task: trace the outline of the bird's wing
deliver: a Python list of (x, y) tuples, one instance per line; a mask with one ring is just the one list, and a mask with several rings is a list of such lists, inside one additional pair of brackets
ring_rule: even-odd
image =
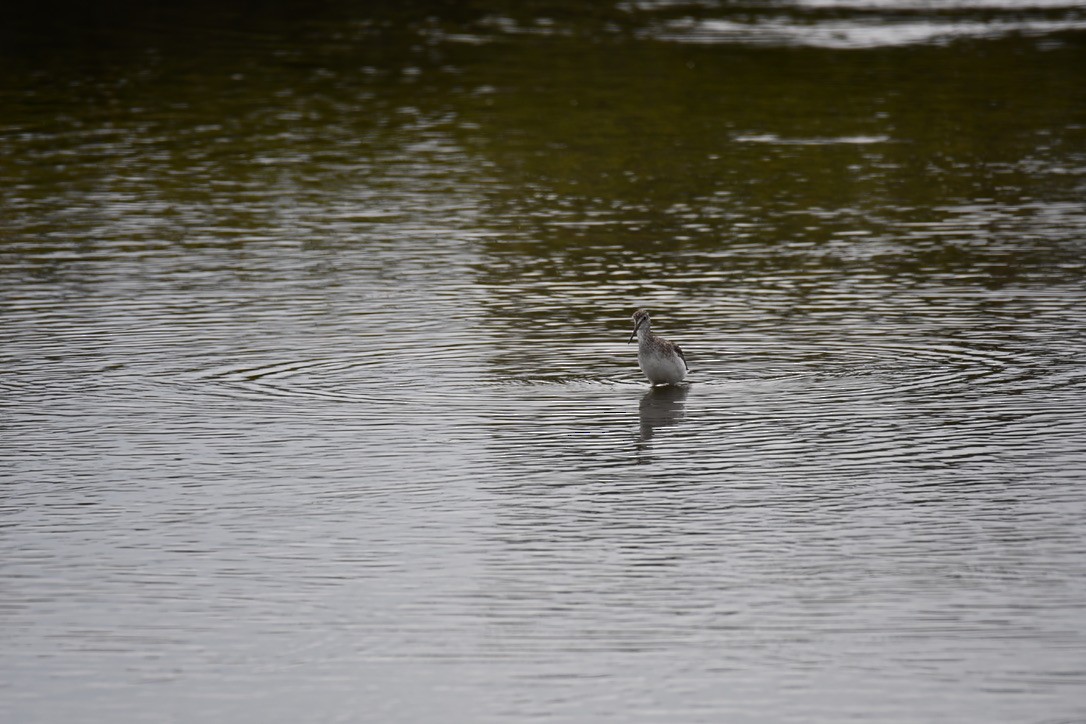
[(684, 363), (685, 368), (689, 371), (689, 366), (686, 359), (685, 355), (682, 349), (677, 345), (675, 345), (675, 350)]

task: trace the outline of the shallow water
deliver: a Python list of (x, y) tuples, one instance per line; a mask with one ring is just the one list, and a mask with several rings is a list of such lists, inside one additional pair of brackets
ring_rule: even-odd
[[(1086, 719), (1086, 182), (1086, 17), (1075, 3), (962, 2), (936, 14), (926, 4), (802, 2), (734, 10), (656, 2), (517, 13), (501, 5), (381, 7), (275, 5), (254, 20), (228, 6), (25, 20), (7, 33), (0, 82), (0, 450), (3, 562), (0, 572), (0, 716), (9, 721), (393, 721), (1068, 722)], [(629, 315), (649, 307), (657, 331), (682, 343), (692, 368), (689, 386), (649, 390), (637, 371)]]

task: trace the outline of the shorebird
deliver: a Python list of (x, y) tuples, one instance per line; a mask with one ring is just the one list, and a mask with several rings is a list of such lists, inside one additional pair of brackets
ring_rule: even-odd
[(634, 313), (632, 319), (635, 326), (628, 343), (636, 337), (639, 343), (638, 354), (639, 366), (653, 386), (679, 383), (687, 376), (688, 366), (682, 350), (678, 345), (657, 335), (652, 332), (649, 314), (646, 310), (640, 309)]

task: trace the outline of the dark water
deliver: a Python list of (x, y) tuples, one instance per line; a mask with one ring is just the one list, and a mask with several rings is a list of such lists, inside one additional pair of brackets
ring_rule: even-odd
[[(295, 4), (27, 8), (0, 32), (0, 627), (0, 716), (7, 721), (1078, 722), (1086, 720), (1086, 9), (1072, 2), (960, 2), (941, 7), (903, 1), (769, 4)], [(693, 368), (689, 387), (648, 391), (627, 341), (635, 308), (650, 308), (658, 331), (682, 343)]]

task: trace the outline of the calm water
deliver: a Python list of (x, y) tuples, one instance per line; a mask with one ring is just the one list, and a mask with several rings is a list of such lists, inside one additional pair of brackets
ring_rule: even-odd
[[(756, 722), (1086, 722), (1086, 9), (1073, 2), (958, 1), (935, 13), (927, 3), (808, 1), (724, 8), (695, 3), (545, 4), (272, 5), (255, 18), (225, 2), (171, 10), (128, 7), (24, 15), (0, 32), (0, 628), (0, 715), (5, 721)], [(657, 330), (683, 344), (693, 369), (690, 386), (650, 391), (637, 370), (628, 317), (639, 305), (651, 309)]]

